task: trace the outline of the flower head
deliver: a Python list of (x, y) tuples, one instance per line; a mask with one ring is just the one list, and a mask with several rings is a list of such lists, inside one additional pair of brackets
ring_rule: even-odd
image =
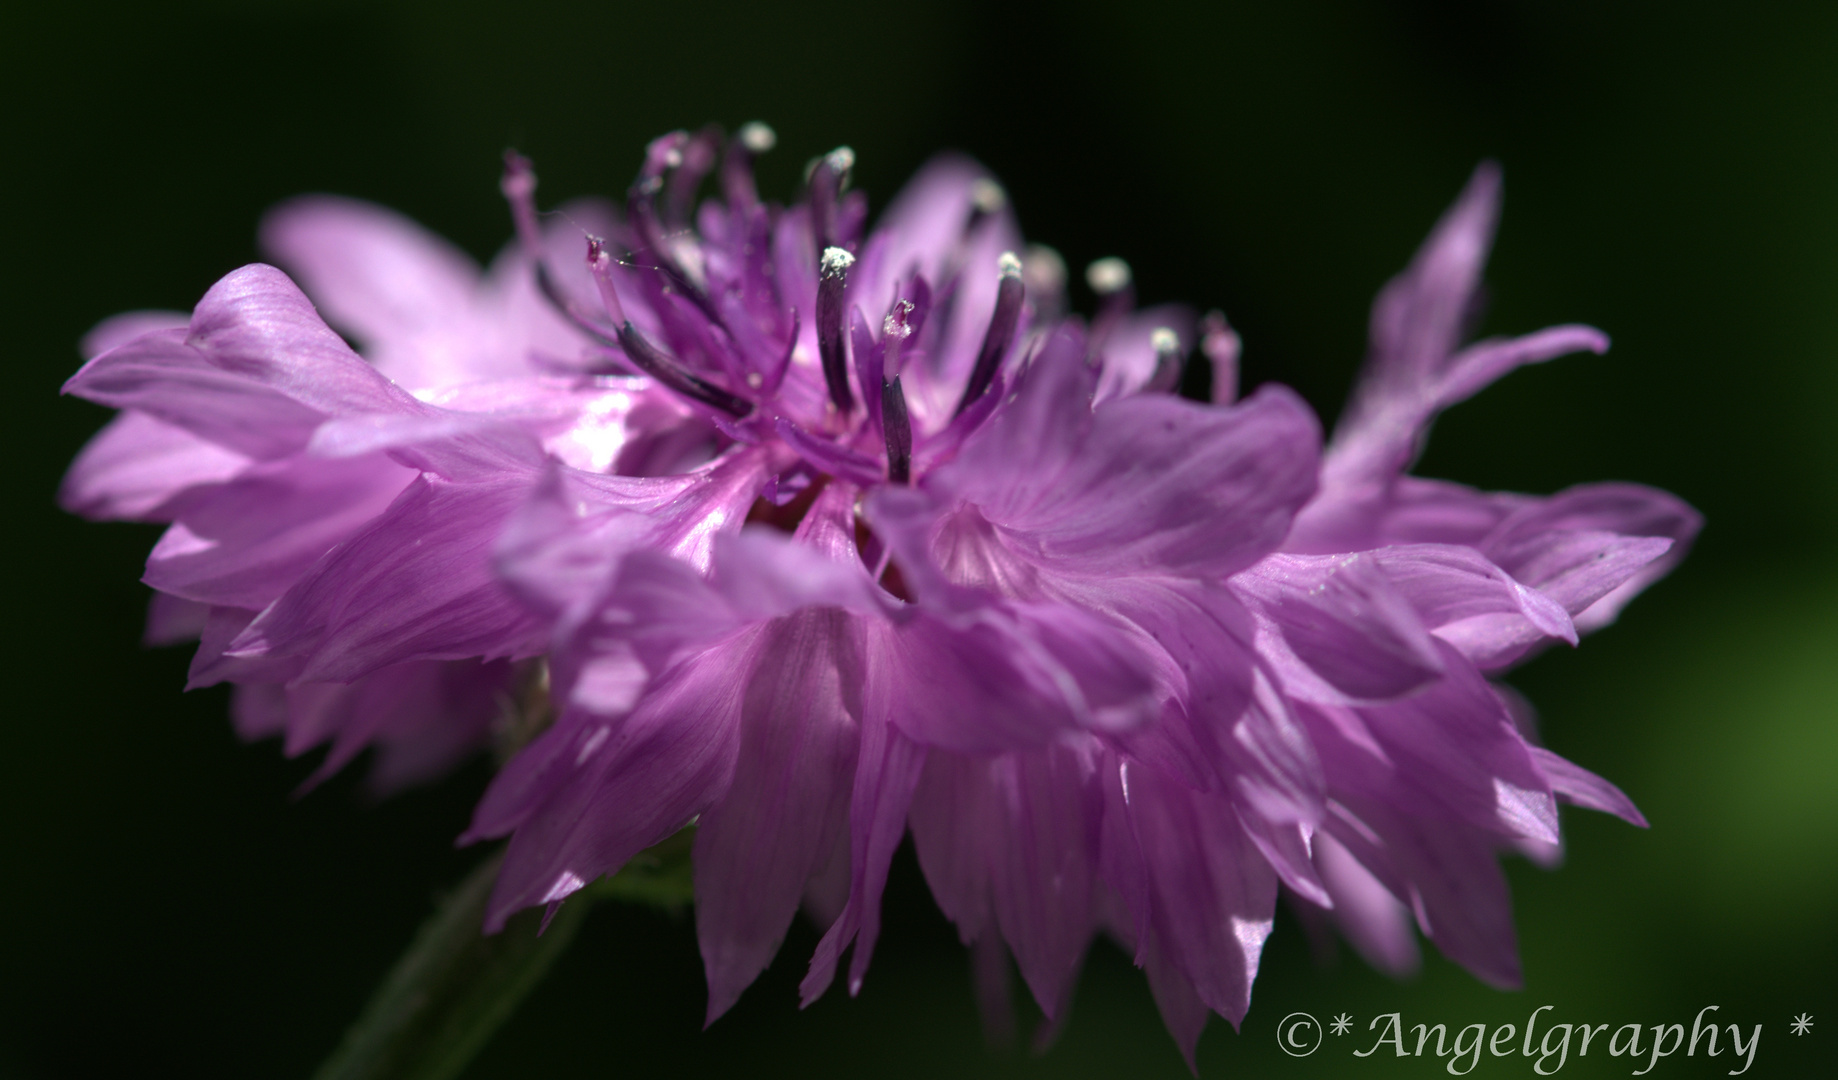
[[(335, 319), (365, 339), (374, 367), (350, 351), (278, 270), (248, 267), (219, 282), (183, 328), (123, 331), (71, 381), (70, 390), (129, 411), (74, 466), (66, 502), (87, 513), (173, 521), (149, 565), (149, 584), (208, 610), (194, 679), (245, 682), (238, 719), (251, 733), (286, 729), (292, 746), (332, 740), (331, 766), (370, 743), (416, 743), (425, 759), (477, 741), (480, 702), (525, 660), (545, 656), (555, 720), (492, 781), (465, 838), (510, 838), (486, 924), (566, 898), (693, 821), (698, 935), (717, 1019), (769, 963), (801, 908), (825, 929), (802, 989), (806, 1003), (826, 991), (852, 944), (847, 986), (856, 993), (872, 956), (889, 862), (908, 830), (938, 904), (997, 976), (1014, 962), (1050, 1022), (1061, 1018), (1089, 940), (1106, 931), (1132, 949), (1188, 1061), (1209, 1014), (1241, 1022), (1280, 891), (1333, 920), (1377, 965), (1400, 971), (1417, 958), (1411, 922), (1486, 981), (1512, 985), (1519, 975), (1499, 852), (1554, 853), (1559, 798), (1643, 822), (1615, 787), (1535, 744), (1523, 701), (1489, 679), (1555, 640), (1575, 644), (1681, 557), (1699, 518), (1672, 496), (1631, 485), (1589, 485), (1546, 498), (1488, 493), (1406, 475), (1433, 416), (1518, 365), (1607, 344), (1583, 326), (1462, 346), (1497, 208), (1498, 174), (1485, 165), (1408, 270), (1378, 298), (1368, 370), (1325, 452), (1313, 412), (1281, 386), (1237, 398), (1237, 338), (1221, 317), (1170, 306), (1137, 311), (1127, 263), (1101, 259), (1087, 273), (1100, 305), (1089, 321), (1067, 313), (1059, 257), (1023, 244), (1001, 187), (971, 161), (931, 163), (870, 229), (847, 147), (816, 158), (793, 205), (762, 201), (750, 170), (771, 132), (751, 124), (734, 137), (677, 131), (651, 143), (621, 216), (573, 210), (543, 227), (530, 163), (509, 155), (503, 180), (519, 239), (483, 286), (439, 243), (370, 207), (296, 203), (269, 230)], [(1210, 403), (1176, 396), (1196, 347), (1214, 368)]]

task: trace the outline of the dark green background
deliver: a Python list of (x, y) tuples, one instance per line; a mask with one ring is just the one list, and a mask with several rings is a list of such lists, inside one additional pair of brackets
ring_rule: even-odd
[[(1222, 306), (1246, 336), (1248, 379), (1291, 382), (1331, 417), (1362, 354), (1367, 305), (1483, 156), (1503, 161), (1508, 183), (1489, 332), (1588, 320), (1615, 336), (1613, 352), (1520, 372), (1442, 422), (1423, 472), (1538, 493), (1588, 479), (1635, 479), (1677, 490), (1707, 513), (1710, 528), (1686, 566), (1580, 651), (1548, 654), (1514, 679), (1541, 706), (1548, 744), (1622, 784), (1654, 822), (1651, 832), (1568, 811), (1569, 863), (1555, 874), (1512, 865), (1528, 989), (1498, 994), (1432, 955), (1417, 980), (1393, 984), (1348, 954), (1318, 967), (1296, 923), (1280, 919), (1242, 1035), (1216, 1022), (1199, 1048), (1206, 1076), (1445, 1076), (1436, 1061), (1353, 1059), (1345, 1037), (1303, 1063), (1279, 1056), (1271, 1033), (1290, 1010), (1447, 1023), (1516, 1022), (1541, 1003), (1557, 1021), (1687, 1023), (1704, 1004), (1764, 1033), (1753, 1076), (1811, 1077), (1837, 1057), (1838, 713), (1838, 444), (1838, 7), (1689, 3), (1441, 2), (1170, 5), (1134, 0), (1028, 6), (469, 4), (175, 3), (142, 10), (8, 3), (0, 15), (1, 204), (9, 524), (6, 710), (1, 762), (0, 1077), (302, 1077), (331, 1046), (441, 888), (476, 857), (449, 847), (486, 775), (483, 766), (379, 807), (347, 778), (291, 803), (311, 764), (233, 740), (221, 690), (180, 696), (185, 651), (138, 648), (148, 528), (81, 524), (50, 505), (60, 470), (105, 414), (56, 394), (84, 329), (122, 308), (188, 307), (217, 276), (250, 259), (262, 208), (301, 190), (339, 191), (396, 206), (485, 258), (509, 231), (495, 188), (499, 151), (513, 144), (537, 159), (547, 199), (624, 189), (646, 138), (676, 126), (766, 118), (782, 135), (762, 182), (783, 196), (808, 156), (847, 141), (859, 151), (858, 183), (880, 203), (937, 147), (968, 149), (1004, 177), (1031, 237), (1057, 245), (1075, 267), (1106, 253), (1131, 260), (1144, 297)], [(863, 996), (796, 1011), (793, 987), (815, 937), (798, 928), (777, 967), (708, 1033), (691, 921), (608, 907), (469, 1076), (1184, 1076), (1183, 1067), (1129, 961), (1108, 945), (1093, 951), (1067, 1035), (1045, 1056), (983, 1048), (963, 956), (905, 856), (888, 898), (889, 928)], [(1662, 1060), (1652, 1076), (1723, 1076), (1727, 1057)], [(1560, 1076), (1627, 1075), (1598, 1045)], [(1474, 1075), (1531, 1075), (1525, 1058), (1486, 1059)], [(1818, 1026), (1796, 1040), (1786, 1023), (1805, 1010)]]

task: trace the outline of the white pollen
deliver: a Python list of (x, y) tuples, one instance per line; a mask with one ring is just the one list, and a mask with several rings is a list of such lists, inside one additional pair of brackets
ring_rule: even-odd
[(1020, 277), (1023, 271), (1023, 265), (1021, 260), (1013, 251), (1004, 251), (998, 259), (998, 269), (1001, 277)]
[(826, 158), (831, 167), (839, 173), (845, 173), (851, 169), (855, 163), (855, 154), (851, 147), (845, 145), (838, 147), (829, 153)]
[(824, 249), (820, 263), (820, 276), (831, 277), (841, 275), (854, 263), (855, 257), (845, 249), (832, 246)]
[(987, 177), (980, 177), (973, 183), (970, 193), (973, 206), (982, 213), (993, 214), (1003, 209), (1007, 199), (1005, 191), (995, 180)]
[(776, 144), (777, 137), (775, 131), (765, 123), (758, 121), (745, 123), (738, 133), (739, 140), (746, 149), (754, 153), (764, 153), (772, 149)]
[(1151, 346), (1158, 355), (1169, 353), (1178, 352), (1180, 348), (1179, 336), (1169, 327), (1157, 327), (1151, 334)]
[(911, 334), (912, 329), (907, 320), (915, 305), (910, 301), (903, 298), (895, 303), (895, 310), (890, 312), (883, 320), (883, 335), (903, 339)]
[(1127, 262), (1118, 257), (1105, 257), (1092, 262), (1086, 269), (1086, 281), (1093, 291), (1102, 296), (1114, 294), (1129, 286), (1132, 280), (1132, 272)]

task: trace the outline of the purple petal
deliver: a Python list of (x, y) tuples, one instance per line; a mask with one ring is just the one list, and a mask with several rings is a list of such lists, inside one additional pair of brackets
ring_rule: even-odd
[(1530, 747), (1530, 755), (1558, 796), (1573, 804), (1611, 814), (1639, 827), (1648, 828), (1647, 821), (1632, 801), (1612, 783), (1542, 747)]
[(894, 198), (883, 213), (875, 233), (883, 248), (875, 264), (858, 273), (850, 290), (865, 311), (885, 311), (894, 300), (899, 281), (915, 269), (929, 280), (939, 282), (962, 243), (964, 231), (974, 207), (975, 185), (989, 180), (988, 172), (971, 160), (957, 156), (944, 156), (929, 161)]
[(218, 369), (269, 387), (306, 406), (330, 416), (357, 412), (388, 412), (415, 407), (415, 400), (362, 360), (321, 320), (313, 306), (286, 275), (271, 267), (254, 264), (232, 272), (208, 290), (193, 313), (187, 339)]
[(696, 921), (709, 986), (708, 1023), (725, 1013), (772, 959), (792, 921), (808, 884), (846, 826), (850, 780), (855, 770), (863, 663), (860, 631), (851, 617), (836, 609), (812, 609), (772, 622), (750, 643), (752, 658), (740, 711), (740, 747), (733, 780), (725, 796), (700, 818), (695, 845)]
[(1202, 1002), (1237, 1026), (1247, 1010), (1262, 947), (1272, 927), (1278, 880), (1241, 827), (1236, 813), (1225, 800), (1203, 796), (1147, 767), (1123, 765), (1121, 793), (1130, 828), (1136, 872), (1143, 876), (1148, 910), (1135, 913), (1138, 924), (1151, 928), (1174, 964), (1188, 977)]
[(1421, 961), (1409, 909), (1330, 835), (1324, 832), (1314, 837), (1314, 860), (1322, 880), (1332, 899), (1332, 916), (1352, 945), (1374, 967), (1397, 978), (1416, 972)]
[(136, 408), (208, 440), (255, 457), (277, 457), (301, 448), (323, 418), (359, 412), (419, 412), (422, 406), (350, 350), (324, 323), (292, 282), (272, 267), (255, 264), (231, 273), (214, 285), (199, 302), (187, 330), (155, 331), (94, 358), (66, 383), (65, 392), (119, 408)]
[(304, 785), (310, 787), (333, 775), (363, 750), (375, 744), (381, 753), (369, 781), (372, 790), (385, 794), (440, 775), (466, 755), (482, 748), (500, 708), (499, 702), (512, 688), (515, 673), (508, 662), (412, 662), (383, 669), (348, 684), (301, 683), (286, 687), (286, 752), (293, 757), (327, 741), (332, 744), (324, 761)]
[(976, 504), (1016, 550), (1033, 560), (1093, 574), (1155, 571), (1224, 576), (1243, 568), (1279, 544), (1295, 513), (1314, 491), (1317, 430), (1310, 410), (1286, 390), (1266, 388), (1234, 408), (1207, 406), (1161, 395), (1128, 398), (1088, 411), (1089, 374), (1048, 350), (1030, 368), (1011, 402), (967, 442), (957, 462), (934, 475), (938, 486)]
[(192, 486), (225, 482), (249, 465), (250, 458), (139, 412), (127, 410), (114, 418), (81, 450), (65, 476), (57, 497), (62, 509), (95, 520), (171, 521), (170, 501)]
[(1042, 1012), (1051, 1020), (1063, 1010), (1095, 922), (1092, 906), (1102, 796), (1096, 782), (1092, 750), (1061, 746), (985, 759), (933, 753), (913, 802), (911, 822), (922, 866), (947, 915), (962, 914), (959, 935), (968, 941), (980, 937), (992, 912)]
[(123, 312), (103, 320), (90, 330), (82, 339), (79, 346), (80, 355), (87, 361), (137, 338), (156, 331), (184, 329), (189, 325), (190, 316), (186, 313), (157, 310)]
[(1539, 501), (1529, 496), (1481, 491), (1450, 482), (1405, 476), (1389, 477), (1353, 488), (1329, 486), (1297, 516), (1296, 526), (1284, 543), (1284, 550), (1300, 554), (1328, 554), (1366, 550), (1401, 543), (1442, 543), (1475, 546), (1517, 510)]
[(1144, 970), (1153, 998), (1168, 1030), (1192, 1073), (1198, 1077), (1196, 1057), (1197, 1044), (1212, 1011), (1188, 977), (1171, 957), (1157, 935), (1151, 932), (1137, 951), (1140, 965)]
[[(689, 557), (702, 556), (698, 564), (706, 566), (707, 532), (732, 527), (730, 519), (743, 511), (758, 476), (737, 461), (709, 469), (660, 478), (597, 477), (551, 464), (530, 488), (530, 497), (507, 521), (494, 552), (496, 572), (526, 605), (552, 618), (573, 610), (578, 619), (613, 572), (620, 555), (652, 540)], [(685, 531), (704, 538), (685, 545)]]
[(896, 646), (888, 656), (888, 671), (906, 690), (894, 722), (915, 741), (963, 753), (990, 753), (1042, 745), (1070, 729), (1128, 729), (1152, 716), (1155, 708), (1147, 658), (1120, 628), (1070, 605), (999, 602), (946, 621), (921, 609), (896, 631)]
[(476, 263), (449, 243), (395, 212), (360, 201), (324, 196), (306, 196), (283, 204), (268, 213), (261, 227), (262, 247), (295, 275), (328, 319), (353, 333), (382, 369), (411, 386), (435, 385), (467, 374), (440, 363), (439, 349), (403, 349), (407, 343), (446, 331), (465, 331), (479, 302), (481, 275)]
[(1234, 588), (1251, 602), (1258, 617), (1258, 651), (1276, 666), (1289, 693), (1311, 700), (1334, 702), (1386, 700), (1409, 694), (1439, 676), (1443, 666), (1430, 635), (1408, 601), (1370, 555), (1320, 556), (1273, 555), (1231, 581)]
[(1470, 305), (1492, 243), (1499, 212), (1501, 178), (1498, 166), (1488, 161), (1478, 167), (1455, 203), (1444, 214), (1407, 269), (1384, 288), (1373, 308), (1370, 330), (1373, 351), (1358, 396), (1405, 386), (1421, 385), (1440, 375), (1444, 364), (1454, 352), (1470, 313)]
[(1463, 546), (1422, 544), (1391, 547), (1374, 552), (1372, 557), (1436, 636), (1456, 646), (1468, 658), (1485, 669), (1515, 658), (1528, 646), (1541, 639), (1558, 638), (1575, 645), (1577, 633), (1565, 607), (1546, 593), (1520, 583), (1472, 549)]
[(143, 581), (157, 589), (207, 604), (261, 609), (284, 593), (309, 567), (381, 515), (414, 477), (409, 471), (379, 457), (330, 461), (297, 457), (254, 465), (224, 484), (195, 488), (171, 505), (176, 520), (151, 552)]
[(278, 458), (299, 451), (326, 415), (259, 382), (220, 369), (188, 341), (184, 330), (154, 331), (93, 359), (66, 383), (63, 391), (111, 407), (137, 410), (239, 454), (257, 458)]
[[(1344, 737), (1318, 720), (1308, 726), (1321, 755), (1331, 791), (1352, 792), (1410, 806), (1414, 812), (1465, 823), (1509, 839), (1522, 837), (1551, 843), (1558, 839), (1556, 810), (1548, 782), (1536, 766), (1500, 700), (1477, 671), (1448, 645), (1442, 644), (1445, 676), (1427, 689), (1400, 701), (1357, 708), (1358, 717), (1392, 767), (1374, 770), (1368, 752), (1346, 747)], [(1335, 706), (1310, 706), (1303, 714), (1332, 711)]]
[(909, 818), (917, 856), (935, 902), (966, 944), (983, 939), (999, 940), (988, 932), (993, 917), (990, 879), (1003, 838), (1004, 810), (996, 801), (999, 791), (990, 774), (995, 759), (943, 753), (929, 754), (913, 796)]
[(1236, 595), (1218, 587), (1151, 579), (1102, 579), (1058, 582), (1056, 587), (1086, 606), (1125, 618), (1151, 640), (1145, 646), (1156, 663), (1157, 695), (1165, 703), (1160, 722), (1108, 737), (1137, 760), (1150, 762), (1198, 789), (1231, 791), (1257, 808), (1257, 812), (1277, 821), (1313, 821), (1320, 813), (1320, 774), (1306, 737), (1267, 678), (1255, 670), (1252, 621)]
[(231, 716), (234, 730), (240, 738), (250, 742), (285, 733), (289, 713), (285, 686), (278, 683), (242, 683), (233, 688)]
[[(851, 798), (850, 821), (850, 887), (848, 903), (821, 939), (800, 988), (802, 1004), (807, 1007), (825, 992), (832, 982), (844, 948), (855, 942), (848, 983), (851, 996), (859, 992), (880, 928), (880, 904), (891, 860), (905, 832), (908, 810), (927, 755), (925, 749), (908, 740), (885, 721), (898, 687), (877, 671), (867, 679), (861, 744)], [(882, 666), (889, 647), (885, 633), (871, 632), (868, 639), (871, 671)]]
[(148, 646), (164, 646), (200, 638), (209, 616), (209, 606), (155, 590), (151, 598), (142, 643)]
[(1406, 897), (1422, 932), (1436, 942), (1441, 951), (1486, 983), (1502, 988), (1517, 988), (1522, 982), (1508, 890), (1494, 851), (1481, 833), (1397, 812), (1382, 803), (1361, 801), (1354, 807), (1338, 807), (1326, 826), (1331, 835), (1393, 895)]
[(304, 664), (298, 657), (238, 657), (226, 655), (231, 643), (245, 631), (257, 613), (246, 609), (230, 607), (211, 607), (208, 612), (198, 648), (189, 667), (186, 690), (197, 689), (222, 682), (283, 684), (297, 678)]
[[(1578, 629), (1585, 633), (1611, 623), (1625, 604), (1681, 561), (1702, 525), (1702, 515), (1673, 495), (1637, 484), (1586, 484), (1527, 505), (1497, 525), (1482, 543), (1482, 551), (1521, 581), (1549, 594), (1575, 615)], [(1667, 538), (1670, 546), (1626, 542), (1630, 538)]]
[(1434, 407), (1438, 411), (1465, 400), (1520, 366), (1538, 363), (1580, 352), (1589, 352), (1600, 355), (1609, 351), (1608, 337), (1596, 328), (1582, 325), (1559, 325), (1512, 339), (1493, 339), (1474, 343), (1454, 356), (1437, 384)]
[(1457, 348), (1471, 318), (1482, 271), (1498, 217), (1500, 177), (1496, 165), (1483, 163), (1404, 273), (1388, 284), (1375, 303), (1370, 330), (1372, 354), (1335, 432), (1325, 462), (1324, 489), (1342, 491), (1402, 474), (1419, 450), (1428, 425), (1438, 411), (1468, 397), (1517, 366), (1544, 361), (1575, 351), (1605, 351), (1607, 337), (1589, 327), (1559, 326), (1517, 339), (1481, 342), (1457, 353)]
[[(596, 726), (597, 737), (588, 738), (555, 768), (555, 750), (581, 734), (581, 724), (566, 718), (524, 753), (535, 751), (534, 762), (552, 765), (538, 793), (549, 797), (508, 816), (519, 819), (487, 911), (486, 930), (495, 933), (514, 911), (561, 900), (589, 882), (624, 865), (634, 854), (664, 839), (705, 810), (726, 790), (735, 765), (739, 708), (736, 665), (746, 658), (722, 649), (687, 659), (659, 679), (631, 715), (616, 724)], [(516, 785), (529, 777), (504, 770), (488, 792), (468, 836), (493, 834), (485, 819), (506, 809), (491, 794), (502, 784)]]
[(313, 681), (348, 681), (381, 667), (412, 660), (531, 656), (540, 651), (547, 636), (540, 620), (517, 604), (491, 573), (490, 548), (513, 510), (524, 502), (529, 484), (518, 477), (493, 483), (458, 485), (425, 476), (414, 481), (373, 523), (321, 559), (237, 640), (231, 652), (245, 656), (303, 656), (308, 661), (301, 677)]
[(1321, 907), (1330, 908), (1334, 906), (1328, 887), (1317, 873), (1312, 848), (1316, 833), (1306, 825), (1274, 823), (1256, 813), (1239, 813), (1239, 821), (1254, 846), (1276, 873), (1281, 882), (1307, 901)]

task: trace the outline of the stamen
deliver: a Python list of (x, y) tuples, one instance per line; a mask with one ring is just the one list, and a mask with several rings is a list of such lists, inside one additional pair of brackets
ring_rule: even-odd
[(534, 197), (537, 181), (531, 160), (508, 149), (504, 156), (505, 169), (501, 181), (501, 191), (509, 204), (519, 242), (525, 256), (540, 267), (541, 260), (541, 242)]
[(618, 326), (629, 322), (611, 276), (611, 258), (607, 250), (605, 241), (601, 238), (589, 235), (587, 253), (588, 265), (603, 304), (614, 325)]
[(855, 160), (853, 149), (842, 145), (816, 161), (812, 169), (809, 182), (812, 231), (820, 250), (834, 246), (838, 240), (835, 230), (837, 201), (846, 184)]
[(756, 205), (759, 201), (753, 175), (753, 161), (755, 157), (768, 151), (776, 144), (776, 135), (770, 127), (758, 120), (744, 124), (727, 147), (721, 170), (721, 183), (724, 196), (731, 209), (745, 209)]
[(514, 151), (505, 151), (505, 172), (501, 179), (501, 189), (510, 207), (521, 251), (532, 264), (534, 280), (540, 294), (561, 315), (578, 326), (593, 339), (607, 345), (616, 345), (609, 336), (610, 330), (595, 325), (592, 318), (578, 309), (561, 289), (547, 268), (544, 258), (534, 194), (538, 182), (530, 160)]
[(903, 393), (900, 376), (896, 376), (882, 384), (882, 424), (887, 454), (888, 478), (892, 483), (910, 483), (912, 451), (912, 434), (906, 400)]
[(1168, 392), (1178, 387), (1184, 366), (1184, 352), (1177, 334), (1169, 327), (1157, 327), (1151, 334), (1151, 346), (1156, 354), (1156, 367), (1143, 387), (1143, 392)]
[(695, 375), (674, 358), (644, 338), (626, 315), (611, 274), (612, 263), (603, 241), (590, 237), (588, 243), (588, 264), (603, 303), (617, 328), (613, 337), (608, 337), (605, 331), (570, 308), (566, 309), (578, 327), (603, 344), (621, 349), (631, 364), (664, 386), (680, 395), (736, 417), (744, 417), (754, 410), (750, 402)]
[(642, 168), (640, 182), (655, 191), (665, 173), (681, 164), (683, 160), (683, 146), (691, 139), (686, 131), (677, 130), (658, 137), (647, 145), (645, 164)]
[(1023, 256), (1023, 281), (1036, 312), (1037, 323), (1046, 324), (1057, 322), (1064, 310), (1067, 269), (1064, 259), (1055, 249), (1043, 244), (1029, 244)]
[(1014, 333), (1026, 292), (1022, 277), (1022, 262), (1011, 252), (1004, 252), (998, 262), (1000, 281), (996, 304), (979, 354), (954, 415), (959, 415), (986, 392), (999, 369)]
[(668, 177), (665, 206), (665, 221), (674, 229), (686, 227), (693, 213), (695, 195), (703, 180), (715, 164), (721, 137), (720, 128), (711, 125), (699, 131), (681, 146), (678, 164)]
[(821, 365), (829, 394), (838, 411), (847, 414), (854, 405), (853, 396), (848, 384), (847, 362), (843, 340), (844, 320), (843, 302), (848, 270), (855, 260), (853, 255), (841, 248), (831, 246), (822, 250), (816, 306), (816, 325)]
[(1211, 362), (1212, 374), (1211, 401), (1216, 404), (1231, 404), (1237, 397), (1238, 368), (1241, 351), (1241, 340), (1238, 334), (1231, 328), (1222, 312), (1214, 309), (1201, 320), (1201, 349)]
[[(702, 285), (700, 265), (689, 267), (666, 231), (657, 206), (658, 196), (664, 189), (666, 176), (684, 164), (693, 139), (686, 132), (676, 131), (655, 139), (647, 148), (645, 163), (628, 193), (627, 219), (650, 268), (662, 275), (669, 285), (689, 299), (712, 323), (725, 329), (725, 319)], [(699, 173), (694, 179), (695, 185), (700, 183)]]
[(1096, 363), (1116, 325), (1134, 305), (1133, 275), (1127, 262), (1118, 257), (1106, 257), (1094, 261), (1087, 267), (1086, 276), (1087, 283), (1099, 299), (1099, 307), (1093, 318), (1088, 338), (1087, 363)]

